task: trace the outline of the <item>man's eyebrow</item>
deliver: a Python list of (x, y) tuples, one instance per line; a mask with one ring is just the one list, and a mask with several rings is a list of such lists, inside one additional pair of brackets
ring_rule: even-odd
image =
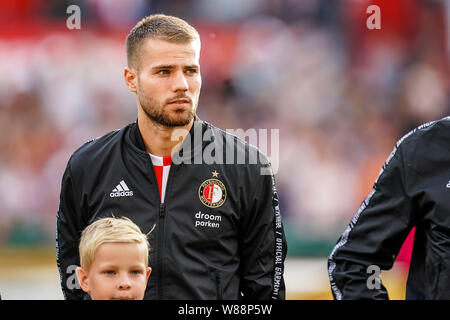
[[(154, 69), (173, 69), (177, 67), (174, 65), (158, 65), (151, 68)], [(182, 67), (185, 68), (190, 68), (199, 69), (199, 66), (195, 64), (191, 65), (189, 65)]]
[(172, 69), (176, 67), (173, 65), (158, 65), (151, 68), (154, 69)]

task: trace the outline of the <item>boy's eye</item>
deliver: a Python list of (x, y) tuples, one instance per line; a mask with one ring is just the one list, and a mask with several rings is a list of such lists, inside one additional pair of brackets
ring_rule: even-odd
[(157, 73), (157, 74), (166, 75), (170, 74), (170, 70), (166, 69), (161, 69), (163, 70), (159, 70)]
[(141, 270), (132, 270), (131, 273), (134, 274), (141, 274), (144, 272)]
[(115, 273), (115, 271), (111, 270), (107, 270), (102, 273), (109, 275), (114, 275)]

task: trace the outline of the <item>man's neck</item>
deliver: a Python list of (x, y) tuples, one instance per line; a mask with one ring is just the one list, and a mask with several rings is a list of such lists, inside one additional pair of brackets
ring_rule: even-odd
[(173, 127), (166, 127), (153, 121), (146, 116), (138, 116), (138, 127), (145, 145), (146, 151), (154, 155), (163, 157), (172, 156), (177, 150), (186, 137), (193, 124), (194, 119), (187, 126)]

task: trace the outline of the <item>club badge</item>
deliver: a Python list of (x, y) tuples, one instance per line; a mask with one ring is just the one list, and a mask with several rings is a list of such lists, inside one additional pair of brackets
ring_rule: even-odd
[[(200, 201), (206, 206), (210, 208), (217, 208), (223, 205), (226, 199), (226, 190), (225, 186), (221, 181), (217, 179), (212, 178), (205, 181), (200, 185), (198, 192)], [(216, 177), (217, 175), (212, 174)]]

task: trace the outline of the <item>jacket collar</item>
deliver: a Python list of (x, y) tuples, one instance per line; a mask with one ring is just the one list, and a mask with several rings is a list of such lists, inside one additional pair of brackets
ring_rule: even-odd
[[(188, 135), (183, 142), (179, 151), (175, 153), (172, 157), (173, 163), (180, 163), (186, 160), (192, 160), (195, 158), (197, 159), (199, 154), (202, 153), (204, 148), (209, 141), (203, 141), (203, 137), (204, 133), (207, 129), (207, 123), (202, 120), (195, 114), (193, 125), (190, 130)], [(140, 153), (147, 153), (143, 139), (138, 126), (138, 122), (137, 120), (130, 125), (130, 135), (129, 135), (132, 145), (139, 150)]]

